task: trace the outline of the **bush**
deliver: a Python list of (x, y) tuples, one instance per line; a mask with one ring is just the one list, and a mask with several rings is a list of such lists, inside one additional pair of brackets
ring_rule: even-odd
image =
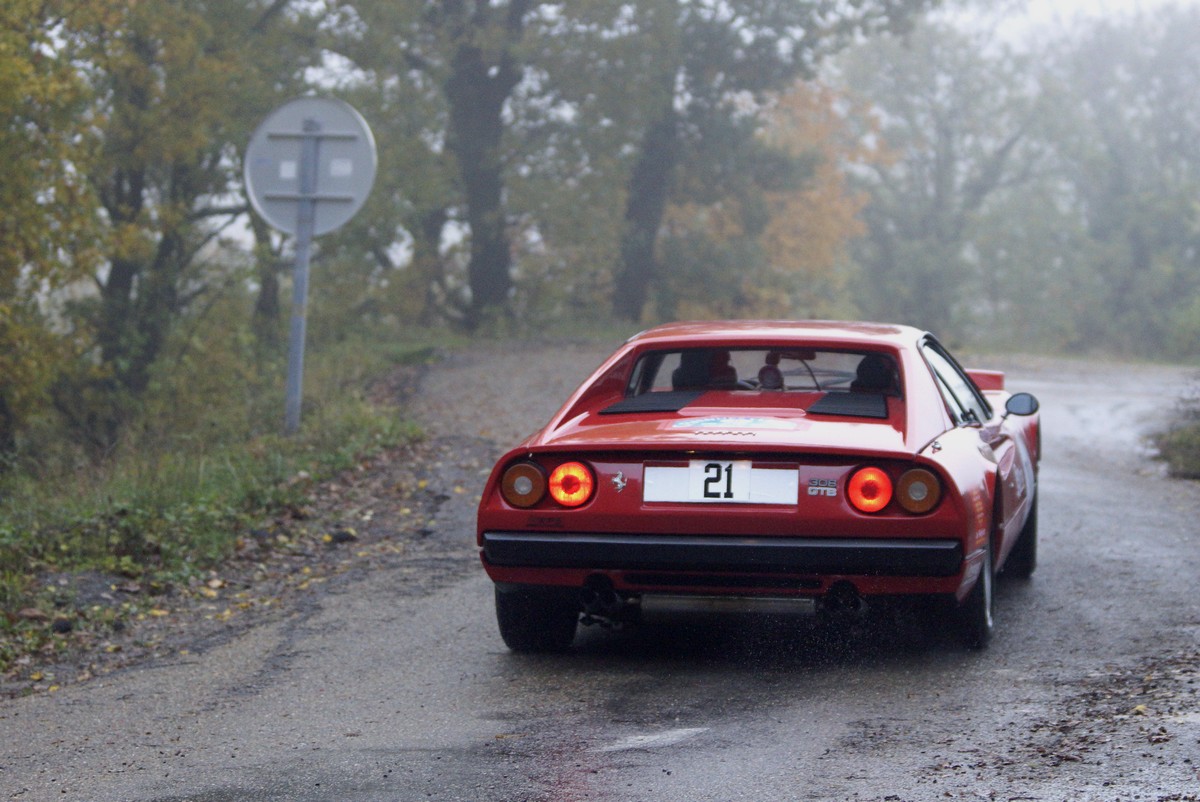
[(1181, 403), (1180, 413), (1176, 422), (1170, 429), (1158, 435), (1155, 439), (1160, 458), (1166, 461), (1170, 475), (1179, 478), (1200, 480), (1200, 396), (1195, 395)]

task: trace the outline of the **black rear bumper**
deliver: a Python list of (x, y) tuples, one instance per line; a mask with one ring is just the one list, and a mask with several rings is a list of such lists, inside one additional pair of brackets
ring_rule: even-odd
[(868, 539), (591, 534), (508, 532), (484, 532), (483, 553), (488, 564), (505, 567), (592, 569), (596, 570), (717, 572), (775, 574), (824, 574), (886, 576), (949, 577), (961, 571), (963, 556), (961, 542), (950, 540)]

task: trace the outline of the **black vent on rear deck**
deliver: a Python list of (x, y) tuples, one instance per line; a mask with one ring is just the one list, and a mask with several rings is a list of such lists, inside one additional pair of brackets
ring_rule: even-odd
[(805, 411), (810, 414), (834, 415), (880, 419), (886, 419), (888, 415), (886, 396), (882, 394), (849, 392), (832, 392), (826, 394)]
[(626, 398), (601, 410), (600, 414), (644, 413), (651, 412), (676, 412), (682, 409), (704, 394), (705, 390), (688, 390), (686, 391), (652, 392)]

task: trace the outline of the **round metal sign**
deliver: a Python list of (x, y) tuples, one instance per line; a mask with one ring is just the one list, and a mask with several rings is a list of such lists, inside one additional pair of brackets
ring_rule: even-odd
[(363, 117), (350, 105), (340, 100), (324, 98), (300, 98), (281, 105), (262, 122), (247, 145), (244, 162), (244, 175), (247, 194), (255, 211), (274, 228), (293, 235), (298, 233), (302, 205), (311, 202), (312, 236), (330, 232), (345, 224), (362, 206), (370, 192), (377, 168), (377, 152), (371, 131)]

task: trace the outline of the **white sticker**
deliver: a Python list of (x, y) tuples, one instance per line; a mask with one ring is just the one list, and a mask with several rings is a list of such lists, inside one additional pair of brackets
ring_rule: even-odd
[(743, 429), (766, 430), (793, 430), (797, 428), (794, 422), (777, 418), (729, 416), (688, 419), (676, 421), (671, 424), (671, 429)]

